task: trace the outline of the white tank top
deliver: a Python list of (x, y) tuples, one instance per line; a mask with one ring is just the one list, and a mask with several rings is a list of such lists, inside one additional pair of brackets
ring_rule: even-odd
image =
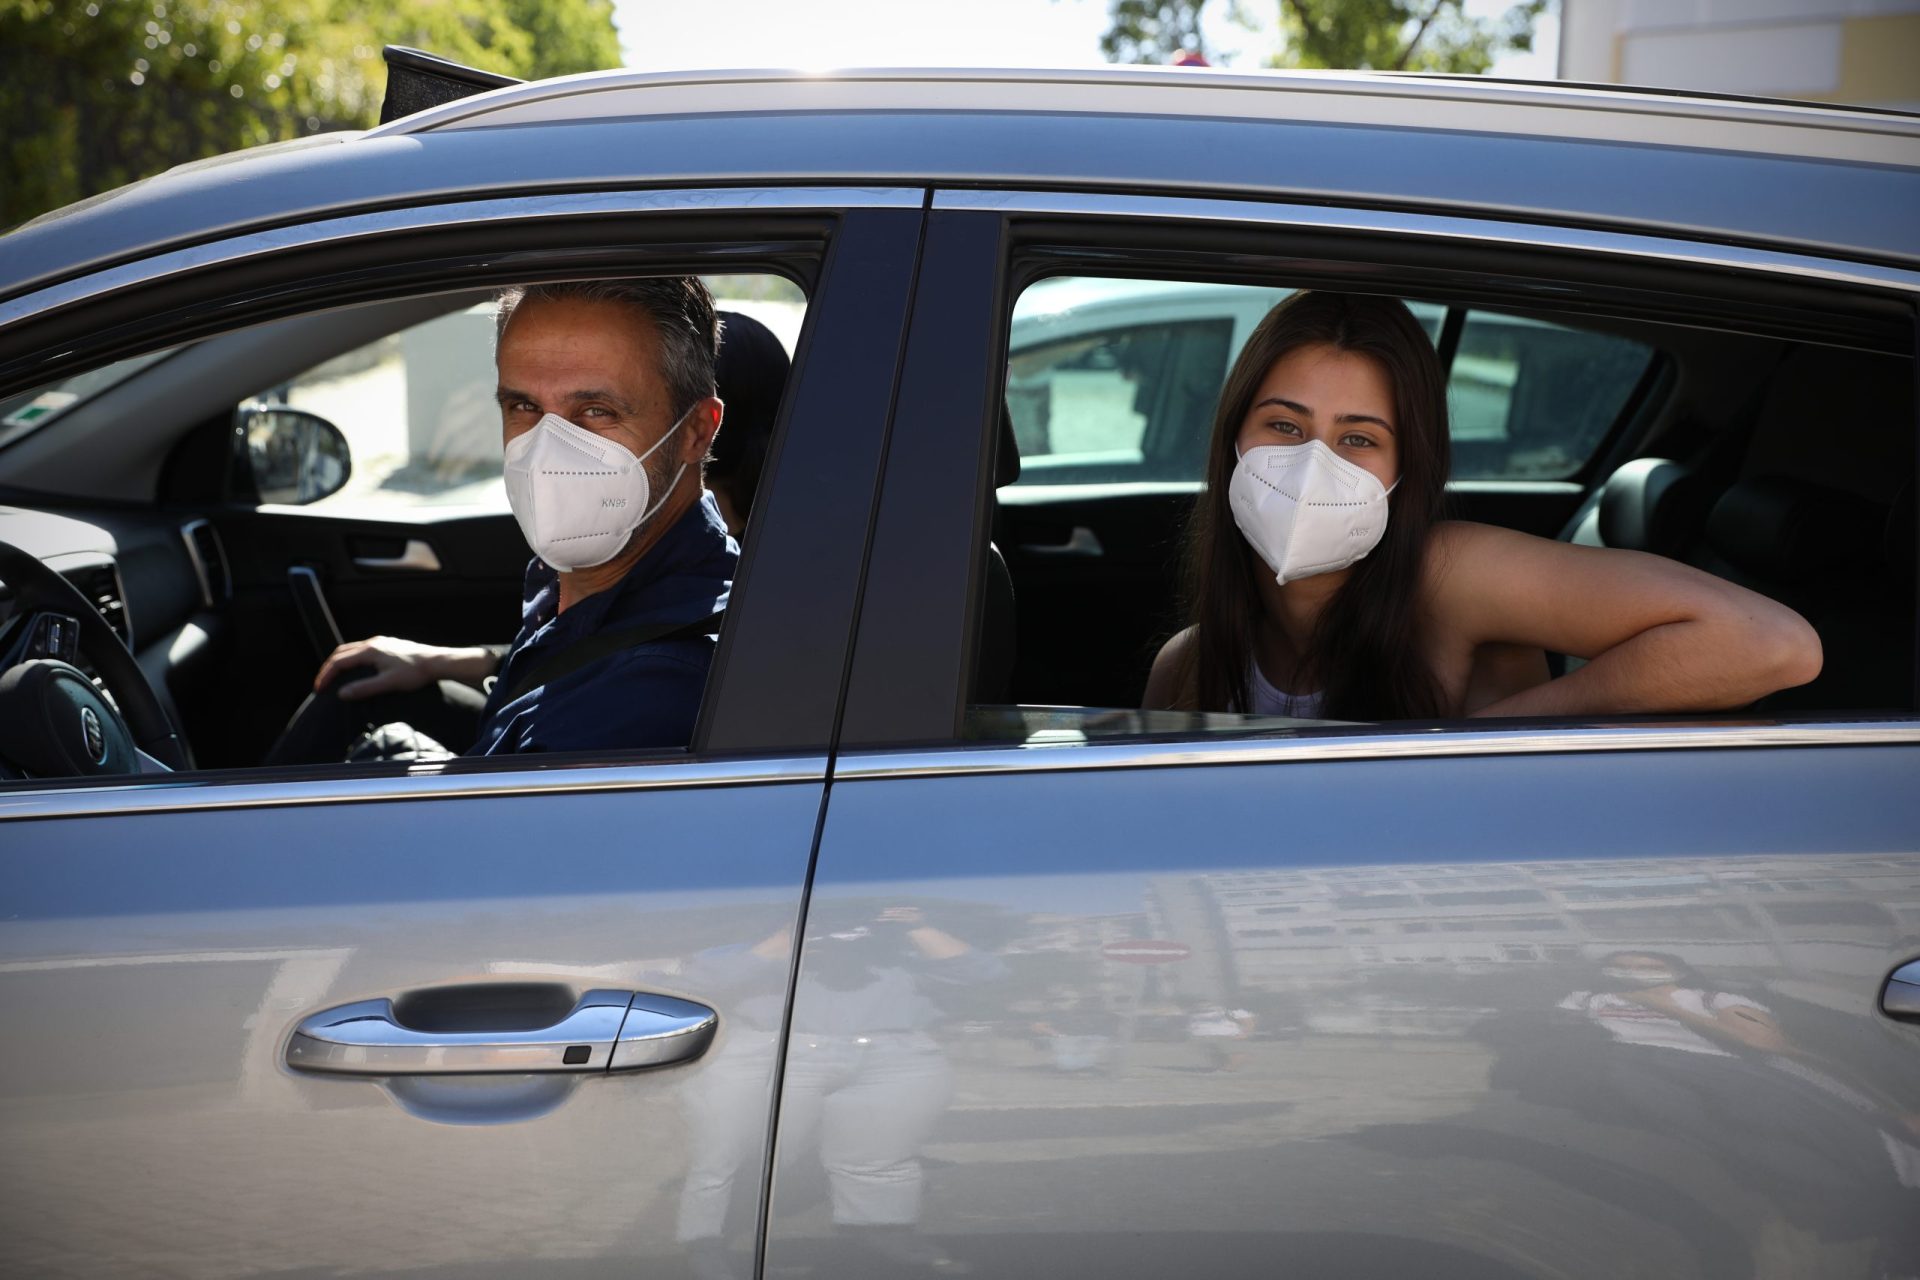
[(1290, 694), (1279, 689), (1266, 679), (1255, 660), (1249, 663), (1249, 691), (1252, 704), (1250, 713), (1256, 715), (1281, 716), (1302, 719), (1322, 719), (1324, 691), (1302, 694)]

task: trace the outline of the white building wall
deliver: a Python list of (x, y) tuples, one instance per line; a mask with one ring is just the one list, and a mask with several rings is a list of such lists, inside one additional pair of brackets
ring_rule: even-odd
[(1559, 74), (1564, 79), (1832, 101), (1920, 110), (1920, 0), (1562, 0)]

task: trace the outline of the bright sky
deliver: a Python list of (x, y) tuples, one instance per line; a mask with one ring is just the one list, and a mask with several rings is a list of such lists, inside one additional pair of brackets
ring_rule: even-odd
[[(1108, 0), (693, 0), (615, 0), (615, 14), (628, 67), (647, 69), (696, 68), (946, 66), (1074, 66), (1103, 64), (1098, 41), (1107, 24)], [(1533, 79), (1554, 76), (1558, 21), (1550, 15), (1536, 24), (1535, 53), (1502, 58), (1493, 73)], [(1233, 62), (1256, 67), (1265, 48), (1255, 35), (1225, 20), (1226, 0), (1209, 5), (1209, 39)], [(1503, 12), (1512, 0), (1466, 0), (1468, 13), (1488, 17)], [(1277, 10), (1278, 0), (1248, 0), (1245, 7), (1255, 14)]]

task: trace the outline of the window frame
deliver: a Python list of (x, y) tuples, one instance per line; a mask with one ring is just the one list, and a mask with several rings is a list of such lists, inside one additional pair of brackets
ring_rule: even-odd
[(982, 602), (994, 446), (1013, 299), (1040, 277), (1070, 273), (1259, 284), (1258, 268), (1292, 284), (1351, 288), (1465, 304), (1613, 314), (1823, 341), (1914, 357), (1920, 271), (1700, 241), (1458, 217), (1174, 196), (942, 189), (934, 194), (898, 409), (901, 424), (890, 445), (840, 745), (843, 754), (892, 757), (872, 769), (1035, 768), (1191, 763), (1195, 746), (1220, 761), (1322, 755), (1512, 752), (1833, 742), (1920, 741), (1920, 716), (1880, 720), (1728, 718), (1677, 725), (1641, 718), (1506, 724), (1490, 731), (1484, 721), (1303, 731), (1227, 742), (1198, 738), (1057, 748), (967, 744), (960, 738)]
[[(42, 384), (64, 369), (98, 366), (135, 352), (233, 330), (235, 310), (246, 306), (246, 324), (353, 303), (489, 285), (610, 274), (704, 273), (749, 269), (793, 277), (809, 296), (789, 383), (770, 441), (754, 536), (745, 548), (692, 741), (685, 752), (460, 759), (436, 765), (225, 769), (120, 778), (34, 779), (0, 784), (0, 819), (294, 803), (326, 803), (565, 790), (727, 785), (824, 778), (851, 646), (872, 495), (877, 484), (925, 213), (923, 188), (815, 188), (661, 190), (537, 195), (421, 206), (246, 233), (72, 279), (0, 305), (0, 326), (10, 348), (0, 385)], [(13, 490), (0, 500), (79, 515), (125, 506)], [(151, 513), (175, 520), (202, 513), (154, 506)]]

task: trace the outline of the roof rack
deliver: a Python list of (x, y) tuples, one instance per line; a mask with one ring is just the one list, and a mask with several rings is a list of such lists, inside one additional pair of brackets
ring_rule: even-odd
[(388, 45), (383, 48), (383, 58), (389, 70), (387, 86), (379, 121), (382, 125), (419, 111), (498, 88), (525, 83), (518, 79), (466, 66), (424, 51), (404, 46)]

